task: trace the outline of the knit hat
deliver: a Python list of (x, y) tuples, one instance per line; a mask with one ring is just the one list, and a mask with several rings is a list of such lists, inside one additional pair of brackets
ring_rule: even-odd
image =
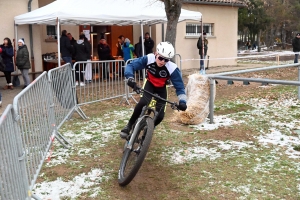
[(130, 42), (130, 41), (127, 37), (125, 40), (125, 42), (131, 43)]
[(18, 42), (21, 42), (24, 46), (25, 43), (23, 39), (19, 39)]

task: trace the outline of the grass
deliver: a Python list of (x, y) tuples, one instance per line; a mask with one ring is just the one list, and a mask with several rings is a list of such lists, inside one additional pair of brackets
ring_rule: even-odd
[[(127, 107), (112, 105), (102, 102), (86, 106), (83, 109), (90, 118), (86, 122), (78, 118), (74, 118), (66, 123), (60, 131), (64, 135), (70, 139), (73, 144), (73, 148), (66, 151), (56, 142), (53, 154), (63, 155), (66, 162), (57, 165), (45, 164), (38, 182), (47, 182), (54, 181), (60, 176), (65, 182), (70, 180), (82, 173), (88, 173), (93, 169), (102, 169), (105, 176), (99, 177), (93, 186), (89, 186), (89, 191), (79, 194), (75, 199), (211, 199), (299, 199), (299, 175), (300, 169), (299, 158), (290, 158), (286, 153), (287, 146), (278, 145), (274, 143), (266, 145), (259, 142), (258, 136), (266, 136), (271, 130), (276, 129), (284, 136), (294, 137), (293, 128), (299, 126), (300, 104), (296, 100), (296, 88), (287, 86), (277, 86), (266, 89), (259, 89), (253, 90), (245, 96), (241, 95), (233, 98), (221, 97), (216, 99), (216, 115), (223, 115), (234, 120), (243, 122), (232, 126), (219, 128), (215, 130), (197, 130), (192, 127), (180, 126), (166, 120), (156, 128), (149, 152), (138, 174), (128, 186), (123, 188), (118, 186), (117, 181), (119, 164), (122, 154), (123, 140), (119, 139), (118, 132), (126, 123), (132, 111)], [(293, 145), (292, 149), (300, 152), (300, 145)], [(184, 158), (183, 162), (175, 162), (180, 156)], [(259, 107), (261, 101), (266, 103), (266, 106)], [(73, 199), (66, 196), (60, 199)], [(291, 103), (287, 103), (289, 99), (294, 99)], [(286, 142), (283, 138), (278, 142)], [(212, 155), (220, 155), (214, 159)], [(72, 132), (72, 138), (67, 134)], [(52, 161), (58, 158), (54, 157)]]

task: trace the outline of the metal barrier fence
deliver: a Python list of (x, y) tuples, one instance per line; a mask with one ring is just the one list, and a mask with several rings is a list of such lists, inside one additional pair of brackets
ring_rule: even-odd
[[(81, 105), (119, 97), (125, 97), (127, 101), (130, 94), (129, 89), (124, 80), (124, 70), (126, 65), (134, 59), (131, 59), (125, 64), (123, 60), (107, 61), (98, 61), (76, 62), (72, 70), (69, 64), (53, 69), (48, 72), (44, 72), (27, 87), (16, 96), (13, 101), (13, 105), (8, 106), (0, 119), (0, 188), (0, 200), (28, 199), (32, 198), (40, 200), (37, 196), (31, 193), (48, 152), (55, 138), (67, 148), (68, 141), (57, 131), (75, 110), (83, 118), (87, 117), (79, 107)], [(142, 86), (144, 76), (143, 71), (135, 72), (135, 77), (138, 83)], [(78, 81), (78, 85), (75, 84), (74, 77)]]
[[(210, 95), (209, 106), (210, 112), (209, 116), (211, 125), (213, 122), (214, 114), (214, 100), (213, 96), (214, 92), (214, 87), (215, 81), (216, 79), (225, 80), (230, 80), (254, 82), (265, 83), (277, 84), (298, 86), (298, 99), (300, 99), (300, 65), (297, 63), (293, 64), (290, 64), (277, 66), (273, 66), (260, 68), (241, 70), (229, 72), (225, 72), (216, 74), (211, 74), (207, 76), (210, 78)], [(226, 76), (226, 75), (230, 75), (246, 73), (261, 71), (276, 69), (284, 68), (288, 68), (289, 67), (298, 67), (298, 81), (278, 80), (268, 79), (254, 78), (234, 77), (230, 76)]]
[(72, 67), (69, 63), (59, 67), (49, 70), (48, 75), (49, 80), (53, 97), (53, 103), (55, 119), (56, 126), (58, 130), (63, 124), (72, 114), (75, 111), (84, 119), (88, 118), (77, 104), (74, 77), (73, 79)]
[(124, 81), (124, 70), (125, 64), (123, 60), (111, 60), (107, 61), (86, 61), (76, 62), (73, 67), (73, 71), (76, 81), (76, 92), (78, 99), (78, 105), (82, 105), (101, 101), (120, 97), (124, 96), (125, 92)]
[(56, 136), (59, 136), (55, 122), (54, 111), (52, 105), (52, 95), (49, 82), (47, 76), (47, 72), (44, 72), (27, 87), (16, 96), (13, 101), (13, 106), (16, 117), (16, 122), (20, 130), (20, 133), (22, 137), (22, 145), (25, 150), (25, 160), (27, 180), (29, 187), (30, 192), (33, 188), (48, 152), (53, 142), (55, 137), (64, 145), (66, 145)]
[(14, 116), (13, 112), (12, 105), (8, 105), (0, 119), (0, 169), (0, 200), (9, 200), (24, 199), (28, 199), (28, 185), (26, 177), (25, 159), (24, 150), (22, 147), (22, 142), (21, 135), (17, 127), (14, 123)]

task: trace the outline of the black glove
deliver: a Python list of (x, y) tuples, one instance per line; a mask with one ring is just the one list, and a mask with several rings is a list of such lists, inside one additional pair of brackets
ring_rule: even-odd
[(185, 101), (179, 101), (178, 109), (182, 111), (185, 111), (187, 108), (187, 106)]
[(138, 90), (137, 84), (134, 80), (133, 78), (129, 78), (127, 81), (127, 85), (133, 89), (134, 91)]

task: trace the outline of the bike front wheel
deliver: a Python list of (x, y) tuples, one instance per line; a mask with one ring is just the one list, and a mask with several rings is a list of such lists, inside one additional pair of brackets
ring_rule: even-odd
[(120, 165), (119, 171), (118, 182), (120, 186), (125, 186), (130, 183), (137, 173), (141, 166), (144, 160), (150, 145), (152, 138), (154, 127), (154, 123), (152, 118), (147, 118), (144, 123), (141, 123), (139, 127), (135, 127), (138, 128), (138, 132), (135, 138), (134, 143), (131, 149), (127, 148), (124, 150), (122, 159)]

